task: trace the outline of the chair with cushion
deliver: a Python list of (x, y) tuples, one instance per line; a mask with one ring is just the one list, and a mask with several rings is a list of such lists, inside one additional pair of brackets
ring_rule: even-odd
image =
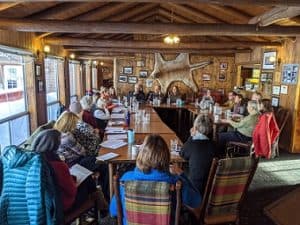
[[(117, 175), (114, 178), (114, 189), (117, 203), (118, 211), (118, 216), (117, 220), (119, 225), (123, 225), (123, 211), (120, 196), (119, 189), (119, 185), (124, 185), (125, 191), (125, 196), (126, 214), (127, 224), (142, 225), (166, 225), (173, 224), (178, 225), (179, 221), (181, 204), (181, 183), (182, 182), (178, 181), (175, 186), (166, 182), (150, 181), (127, 181), (120, 184)], [(176, 200), (176, 209), (172, 211), (172, 206), (175, 206), (171, 202)], [(170, 222), (175, 219), (174, 223)]]
[(239, 208), (251, 182), (257, 167), (258, 159), (254, 159), (250, 157), (239, 157), (235, 158), (230, 158), (218, 160), (214, 159), (212, 163), (202, 203), (199, 209), (193, 211), (201, 224), (217, 224), (230, 223), (235, 222), (237, 225), (239, 221)]

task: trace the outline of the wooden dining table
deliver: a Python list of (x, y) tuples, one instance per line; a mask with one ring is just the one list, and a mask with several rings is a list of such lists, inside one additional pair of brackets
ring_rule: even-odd
[[(133, 129), (135, 133), (135, 144), (142, 144), (142, 143), (147, 135), (156, 133), (160, 135), (166, 142), (170, 149), (170, 144), (171, 140), (177, 139), (179, 144), (182, 144), (178, 137), (176, 136), (175, 132), (168, 127), (160, 118), (153, 108), (149, 106), (145, 106), (142, 110), (145, 110), (145, 114), (150, 114), (150, 122), (141, 121), (138, 123), (135, 122), (136, 113), (131, 113), (131, 121), (130, 126), (125, 129)], [(135, 163), (136, 159), (136, 155), (133, 155), (131, 149), (132, 146), (127, 144), (127, 145), (120, 147), (116, 149), (104, 148), (99, 149), (99, 156), (112, 152), (118, 154), (119, 156), (115, 158), (109, 160), (104, 163), (108, 163), (109, 175), (109, 183), (110, 197), (112, 197), (113, 191), (113, 176), (115, 173), (115, 169), (118, 164), (127, 163)], [(185, 160), (181, 158), (178, 154), (171, 153), (171, 162), (185, 162)]]

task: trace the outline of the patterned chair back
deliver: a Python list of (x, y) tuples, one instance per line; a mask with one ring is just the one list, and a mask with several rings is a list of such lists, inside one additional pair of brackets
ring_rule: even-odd
[(181, 189), (182, 185), (180, 181), (177, 181), (176, 184), (170, 184), (166, 182), (152, 181), (133, 181), (119, 182), (118, 176), (114, 176), (114, 189), (117, 203), (118, 213), (118, 225), (123, 225), (122, 207), (119, 190), (119, 185), (124, 185), (125, 195), (125, 210), (127, 222), (128, 225), (169, 225), (171, 224), (178, 225), (179, 223), (181, 204)]
[(208, 186), (205, 193), (206, 197), (206, 205), (204, 213), (204, 220), (205, 224), (214, 224), (230, 222), (236, 221), (238, 218), (238, 212), (240, 203), (251, 181), (257, 166), (257, 161), (249, 157), (239, 157), (237, 158), (232, 158), (222, 159), (218, 161), (214, 160), (215, 162), (215, 168), (211, 167), (215, 172), (208, 182)]

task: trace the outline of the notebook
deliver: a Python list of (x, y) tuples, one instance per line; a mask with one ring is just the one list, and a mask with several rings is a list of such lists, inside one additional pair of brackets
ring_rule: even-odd
[(104, 161), (109, 160), (115, 158), (119, 156), (120, 155), (112, 152), (108, 153), (107, 153), (103, 155), (96, 157), (97, 160)]

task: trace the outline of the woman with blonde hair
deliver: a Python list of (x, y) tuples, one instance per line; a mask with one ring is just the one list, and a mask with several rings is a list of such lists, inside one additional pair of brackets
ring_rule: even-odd
[(214, 151), (215, 147), (213, 143), (209, 138), (212, 131), (212, 127), (213, 123), (210, 117), (207, 115), (200, 114), (194, 121), (193, 126), (190, 131), (191, 135), (184, 145), (179, 155), (189, 162), (189, 177), (194, 186), (198, 189), (201, 194), (203, 195), (206, 184), (212, 160), (215, 154)]
[[(199, 193), (192, 185), (188, 179), (184, 176), (183, 172), (179, 167), (174, 165), (171, 170), (172, 174), (169, 172), (170, 164), (170, 152), (168, 147), (166, 143), (163, 138), (159, 135), (155, 134), (151, 134), (146, 137), (142, 146), (143, 146), (137, 157), (136, 163), (136, 167), (134, 171), (130, 171), (126, 173), (121, 177), (120, 182), (139, 180), (148, 181), (167, 182), (171, 184), (175, 184), (177, 180), (181, 180), (183, 182), (182, 195), (182, 203), (192, 208), (195, 208), (199, 206), (201, 202), (201, 197)], [(120, 188), (121, 202), (123, 210), (123, 224), (126, 225), (127, 224), (126, 217), (126, 208), (125, 201), (124, 184)], [(117, 216), (117, 208), (116, 199), (114, 195), (110, 204), (110, 214), (113, 216)]]
[(78, 116), (72, 112), (68, 112), (66, 111), (58, 118), (54, 125), (54, 129), (55, 129), (61, 132), (61, 143), (58, 149), (58, 154), (64, 158), (66, 163), (70, 166), (80, 161), (81, 157), (85, 156), (86, 155), (86, 151), (84, 147), (83, 147), (77, 142), (72, 133), (75, 129), (79, 120)]

